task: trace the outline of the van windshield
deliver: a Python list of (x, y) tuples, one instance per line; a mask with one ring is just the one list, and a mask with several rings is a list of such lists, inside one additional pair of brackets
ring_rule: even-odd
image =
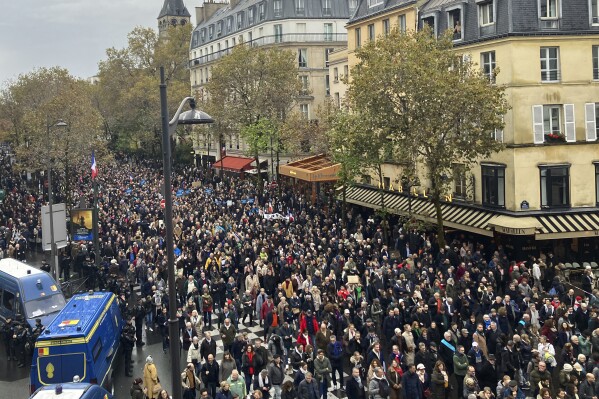
[(54, 313), (58, 312), (63, 309), (66, 304), (66, 302), (62, 294), (56, 294), (51, 296), (47, 296), (34, 300), (26, 302), (25, 305), (26, 318), (30, 319), (48, 315)]

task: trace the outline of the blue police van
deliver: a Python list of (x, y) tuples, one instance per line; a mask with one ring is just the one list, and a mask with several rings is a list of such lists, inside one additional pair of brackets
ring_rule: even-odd
[(112, 392), (112, 374), (120, 347), (120, 337), (124, 324), (116, 295), (110, 292), (92, 292), (85, 294), (78, 294), (72, 297), (64, 308), (38, 338), (35, 344), (30, 375), (30, 393), (42, 386), (70, 382), (77, 375), (80, 381), (99, 385)]
[(39, 318), (44, 326), (49, 325), (58, 312), (64, 308), (66, 301), (61, 288), (49, 274), (24, 263), (11, 258), (0, 259), (0, 320), (5, 321), (9, 318), (14, 320), (22, 316), (33, 329), (35, 325), (35, 320)]
[(44, 386), (35, 391), (29, 399), (112, 399), (112, 395), (100, 386), (87, 383), (67, 383), (65, 384), (61, 384)]

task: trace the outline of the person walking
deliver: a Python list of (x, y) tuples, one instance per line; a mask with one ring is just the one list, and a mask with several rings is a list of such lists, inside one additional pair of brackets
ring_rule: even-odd
[(283, 368), (281, 360), (281, 356), (279, 354), (275, 354), (273, 360), (269, 365), (267, 369), (269, 378), (273, 388), (274, 392), (273, 399), (281, 399), (281, 387), (283, 383), (285, 376), (284, 368)]
[(158, 392), (155, 392), (155, 387), (160, 383), (157, 370), (151, 355), (146, 358), (146, 362), (144, 366), (143, 375), (144, 385), (146, 389), (146, 394), (149, 399), (154, 399), (158, 397)]
[(197, 377), (194, 365), (193, 363), (189, 362), (185, 370), (181, 374), (181, 382), (183, 390), (183, 399), (196, 399), (196, 390), (199, 390), (201, 383), (200, 379)]
[(314, 360), (314, 375), (319, 384), (320, 390), (320, 395), (326, 399), (329, 384), (331, 379), (331, 375), (332, 367), (329, 359), (324, 356), (324, 352), (322, 349), (318, 349), (316, 358)]
[(218, 379), (219, 375), (219, 367), (218, 363), (214, 360), (214, 356), (211, 354), (209, 354), (206, 362), (202, 366), (200, 372), (201, 379), (208, 391), (211, 397), (215, 399), (217, 386), (219, 383)]
[(197, 375), (199, 371), (201, 361), (200, 348), (199, 339), (196, 335), (192, 340), (192, 343), (189, 347), (187, 355), (187, 360), (186, 358), (187, 363), (191, 363), (194, 365), (194, 369)]

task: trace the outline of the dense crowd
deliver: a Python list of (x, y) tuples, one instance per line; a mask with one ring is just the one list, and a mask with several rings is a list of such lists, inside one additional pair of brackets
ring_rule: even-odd
[[(195, 398), (197, 390), (204, 399), (283, 398), (317, 399), (333, 392), (353, 399), (446, 398), (482, 399), (531, 397), (596, 399), (599, 394), (599, 318), (599, 294), (595, 291), (592, 270), (584, 270), (579, 288), (567, 284), (562, 276), (562, 261), (549, 253), (526, 259), (511, 259), (501, 245), (475, 243), (457, 237), (442, 247), (433, 232), (405, 231), (400, 224), (383, 225), (380, 217), (352, 207), (345, 216), (339, 203), (313, 203), (292, 188), (268, 186), (259, 191), (252, 180), (227, 177), (221, 181), (214, 174), (193, 167), (175, 168), (173, 178), (177, 304), (182, 338), (180, 345), (187, 365), (181, 377), (186, 398)], [(162, 188), (161, 165), (145, 161), (122, 161), (99, 169), (100, 270), (95, 271), (93, 285), (116, 292), (122, 299), (122, 310), (129, 322), (122, 335), (127, 354), (126, 374), (130, 374), (130, 348), (143, 345), (143, 328), (162, 335), (164, 352), (169, 348), (167, 321), (168, 300), (163, 215), (160, 203)], [(3, 182), (9, 193), (0, 210), (2, 255), (26, 260), (29, 239), (40, 234), (39, 211), (44, 195), (34, 193), (4, 163)], [(92, 243), (75, 243), (61, 256), (65, 279), (95, 257)], [(163, 397), (151, 355), (144, 369), (144, 379), (136, 378), (131, 389), (132, 398)], [(93, 199), (88, 171), (81, 171), (70, 197), (73, 204)], [(264, 337), (252, 341), (239, 331), (239, 325), (264, 327)], [(217, 328), (224, 352), (223, 360), (217, 360), (217, 344), (210, 332)], [(141, 296), (129, 300), (133, 287), (141, 285)], [(263, 217), (271, 213), (286, 215), (282, 220)], [(212, 326), (213, 314), (218, 316), (217, 326)]]

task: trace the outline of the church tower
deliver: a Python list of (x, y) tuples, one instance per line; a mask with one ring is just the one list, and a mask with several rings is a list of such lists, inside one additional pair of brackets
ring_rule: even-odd
[(158, 25), (160, 38), (161, 37), (165, 36), (169, 26), (184, 25), (190, 23), (191, 15), (185, 6), (182, 0), (164, 0), (163, 6), (158, 17)]

